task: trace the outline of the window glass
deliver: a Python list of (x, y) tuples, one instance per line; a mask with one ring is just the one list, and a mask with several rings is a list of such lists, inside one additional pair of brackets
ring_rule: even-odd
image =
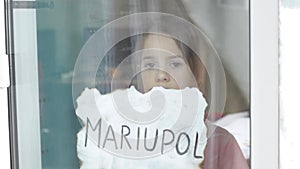
[[(230, 169), (249, 168), (250, 148), (249, 29), (249, 1), (220, 0), (216, 1), (204, 0), (148, 0), (144, 1), (134, 0), (59, 0), (39, 1), (20, 1), (13, 3), (14, 27), (16, 109), (18, 122), (20, 166), (47, 169), (106, 168), (217, 168), (222, 165)], [(24, 157), (23, 152), (33, 152), (34, 156)]]

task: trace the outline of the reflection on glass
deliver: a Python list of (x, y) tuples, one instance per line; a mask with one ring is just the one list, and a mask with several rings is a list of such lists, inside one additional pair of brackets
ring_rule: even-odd
[[(213, 2), (206, 0), (195, 1), (167, 1), (149, 0), (144, 2), (133, 0), (111, 1), (95, 0), (87, 1), (53, 0), (52, 8), (43, 8), (37, 9), (37, 34), (40, 117), (41, 129), (42, 168), (70, 169), (80, 168), (77, 149), (77, 134), (82, 127), (75, 114), (77, 103), (73, 101), (72, 84), (84, 85), (89, 76), (95, 77), (95, 87), (103, 94), (112, 92), (117, 88), (126, 88), (134, 84), (139, 91), (147, 92), (154, 86), (162, 86), (166, 88), (184, 88), (177, 85), (169, 85), (164, 82), (156, 83), (153, 70), (146, 70), (137, 75), (129, 82), (121, 79), (126, 76), (126, 72), (117, 70), (118, 66), (130, 55), (139, 49), (150, 48), (157, 48), (171, 53), (172, 58), (161, 59), (161, 53), (142, 53), (143, 59), (131, 67), (133, 71), (140, 64), (140, 68), (153, 69), (158, 67), (167, 71), (161, 74), (160, 79), (165, 80), (172, 77), (165, 73), (171, 70), (179, 82), (188, 82), (184, 78), (190, 79), (185, 75), (180, 76), (185, 72), (189, 72), (195, 77), (196, 86), (193, 82), (181, 85), (185, 87), (198, 87), (208, 101), (219, 95), (210, 91), (217, 83), (211, 82), (203, 65), (199, 60), (191, 61), (184, 56), (194, 55), (197, 51), (191, 50), (191, 46), (186, 45), (179, 40), (169, 39), (164, 36), (150, 35), (146, 37), (133, 36), (122, 39), (106, 52), (102, 51), (105, 55), (102, 62), (94, 62), (90, 59), (82, 68), (84, 76), (78, 81), (74, 81), (73, 76), (76, 61), (86, 44), (103, 26), (120, 17), (139, 12), (154, 11), (163, 11), (167, 13), (176, 14), (180, 13), (179, 17), (190, 18), (200, 28), (205, 32), (215, 47), (224, 66), (227, 86), (218, 89), (227, 92), (224, 111), (215, 112), (210, 118), (216, 120), (215, 124), (226, 129), (233, 134), (237, 143), (237, 147), (241, 149), (242, 157), (249, 160), (250, 156), (249, 119), (249, 48), (248, 25), (249, 20), (248, 1), (221, 1)], [(99, 48), (108, 44), (113, 37), (115, 32), (107, 30), (105, 43), (99, 44)], [(119, 27), (118, 31), (138, 32), (138, 30)], [(115, 77), (119, 78), (117, 87), (111, 86), (111, 82)], [(132, 25), (138, 27), (139, 22), (133, 20)], [(90, 70), (95, 67), (99, 68), (95, 74)], [(154, 22), (153, 25), (160, 29), (160, 25)], [(186, 32), (188, 36), (193, 37), (192, 33)], [(173, 30), (181, 30), (179, 25)], [(195, 72), (194, 67), (202, 69)], [(163, 46), (163, 44), (174, 44), (169, 46)], [(145, 39), (140, 43), (136, 42), (141, 39)], [(158, 46), (152, 44), (163, 43)], [(79, 97), (81, 90), (75, 98)]]

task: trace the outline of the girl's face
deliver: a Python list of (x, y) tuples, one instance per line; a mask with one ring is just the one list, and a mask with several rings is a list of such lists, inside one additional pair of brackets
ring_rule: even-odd
[(145, 39), (143, 48), (141, 64), (142, 69), (141, 76), (143, 87), (144, 92), (148, 91), (155, 86), (161, 86), (165, 88), (180, 89), (187, 87), (196, 87), (197, 85), (192, 72), (182, 52), (173, 39), (166, 36), (160, 35), (148, 35)]

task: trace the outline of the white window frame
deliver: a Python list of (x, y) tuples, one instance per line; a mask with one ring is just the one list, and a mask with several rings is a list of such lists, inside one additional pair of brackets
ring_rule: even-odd
[(8, 113), (7, 91), (7, 87), (9, 86), (9, 73), (8, 60), (8, 56), (6, 55), (5, 42), (5, 24), (4, 17), (5, 19), (4, 12), (4, 2), (0, 3), (0, 131), (1, 135), (0, 144), (0, 151), (1, 149), (0, 156), (1, 156), (0, 160), (1, 168), (5, 168), (9, 169), (10, 167), (10, 153), (9, 134)]
[[(36, 14), (36, 9), (21, 9), (13, 9), (13, 15), (7, 15), (6, 20), (10, 20), (5, 23), (13, 24), (12, 30), (8, 30), (13, 32), (13, 39), (9, 39), (10, 42), (6, 44), (9, 50), (5, 51), (9, 56), (13, 55), (14, 59), (14, 71), (16, 76), (17, 82), (16, 86), (11, 85), (9, 91), (15, 90), (15, 96), (9, 96), (15, 98), (16, 103), (10, 104), (5, 103), (9, 94), (4, 92), (7, 96), (0, 96), (7, 98), (0, 102), (1, 106), (6, 108), (1, 111), (1, 119), (8, 121), (7, 112), (14, 114), (16, 109), (17, 115), (10, 119), (14, 120), (14, 122), (10, 124), (10, 131), (18, 131), (15, 133), (11, 133), (11, 137), (6, 137), (10, 142), (11, 146), (6, 146), (15, 150), (10, 151), (12, 152), (17, 149), (17, 154), (13, 153), (9, 155), (9, 152), (0, 152), (6, 154), (0, 155), (12, 158), (6, 162), (10, 162), (13, 169), (42, 169), (41, 158), (40, 125), (39, 108), (38, 77), (37, 45)], [(5, 0), (6, 4), (11, 4), (12, 0)], [(7, 70), (1, 71), (8, 75)], [(1, 127), (1, 133), (5, 131)], [(5, 77), (0, 80), (6, 81)], [(3, 90), (7, 90), (5, 85)], [(4, 10), (0, 12), (4, 14)], [(25, 0), (17, 0), (20, 1), (27, 1)], [(11, 168), (9, 163), (9, 167), (4, 168)], [(5, 16), (1, 16), (3, 19)], [(12, 139), (13, 137), (18, 139)], [(2, 44), (1, 46), (6, 46)]]
[(251, 67), (251, 99), (250, 97), (251, 111), (251, 167), (254, 169), (268, 168), (269, 169), (279, 169), (279, 99), (279, 55), (278, 44), (279, 40), (278, 33), (278, 29), (279, 25), (278, 20), (279, 16), (278, 9), (279, 2), (276, 0), (250, 0), (250, 35)]

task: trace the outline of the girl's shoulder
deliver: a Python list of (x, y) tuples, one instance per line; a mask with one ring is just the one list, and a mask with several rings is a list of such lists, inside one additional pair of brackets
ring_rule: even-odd
[(202, 164), (204, 169), (248, 169), (249, 167), (246, 159), (245, 159), (239, 146), (232, 134), (231, 134), (226, 130), (211, 123), (206, 123), (207, 129), (207, 138), (208, 138), (206, 147), (204, 153), (204, 163)]

